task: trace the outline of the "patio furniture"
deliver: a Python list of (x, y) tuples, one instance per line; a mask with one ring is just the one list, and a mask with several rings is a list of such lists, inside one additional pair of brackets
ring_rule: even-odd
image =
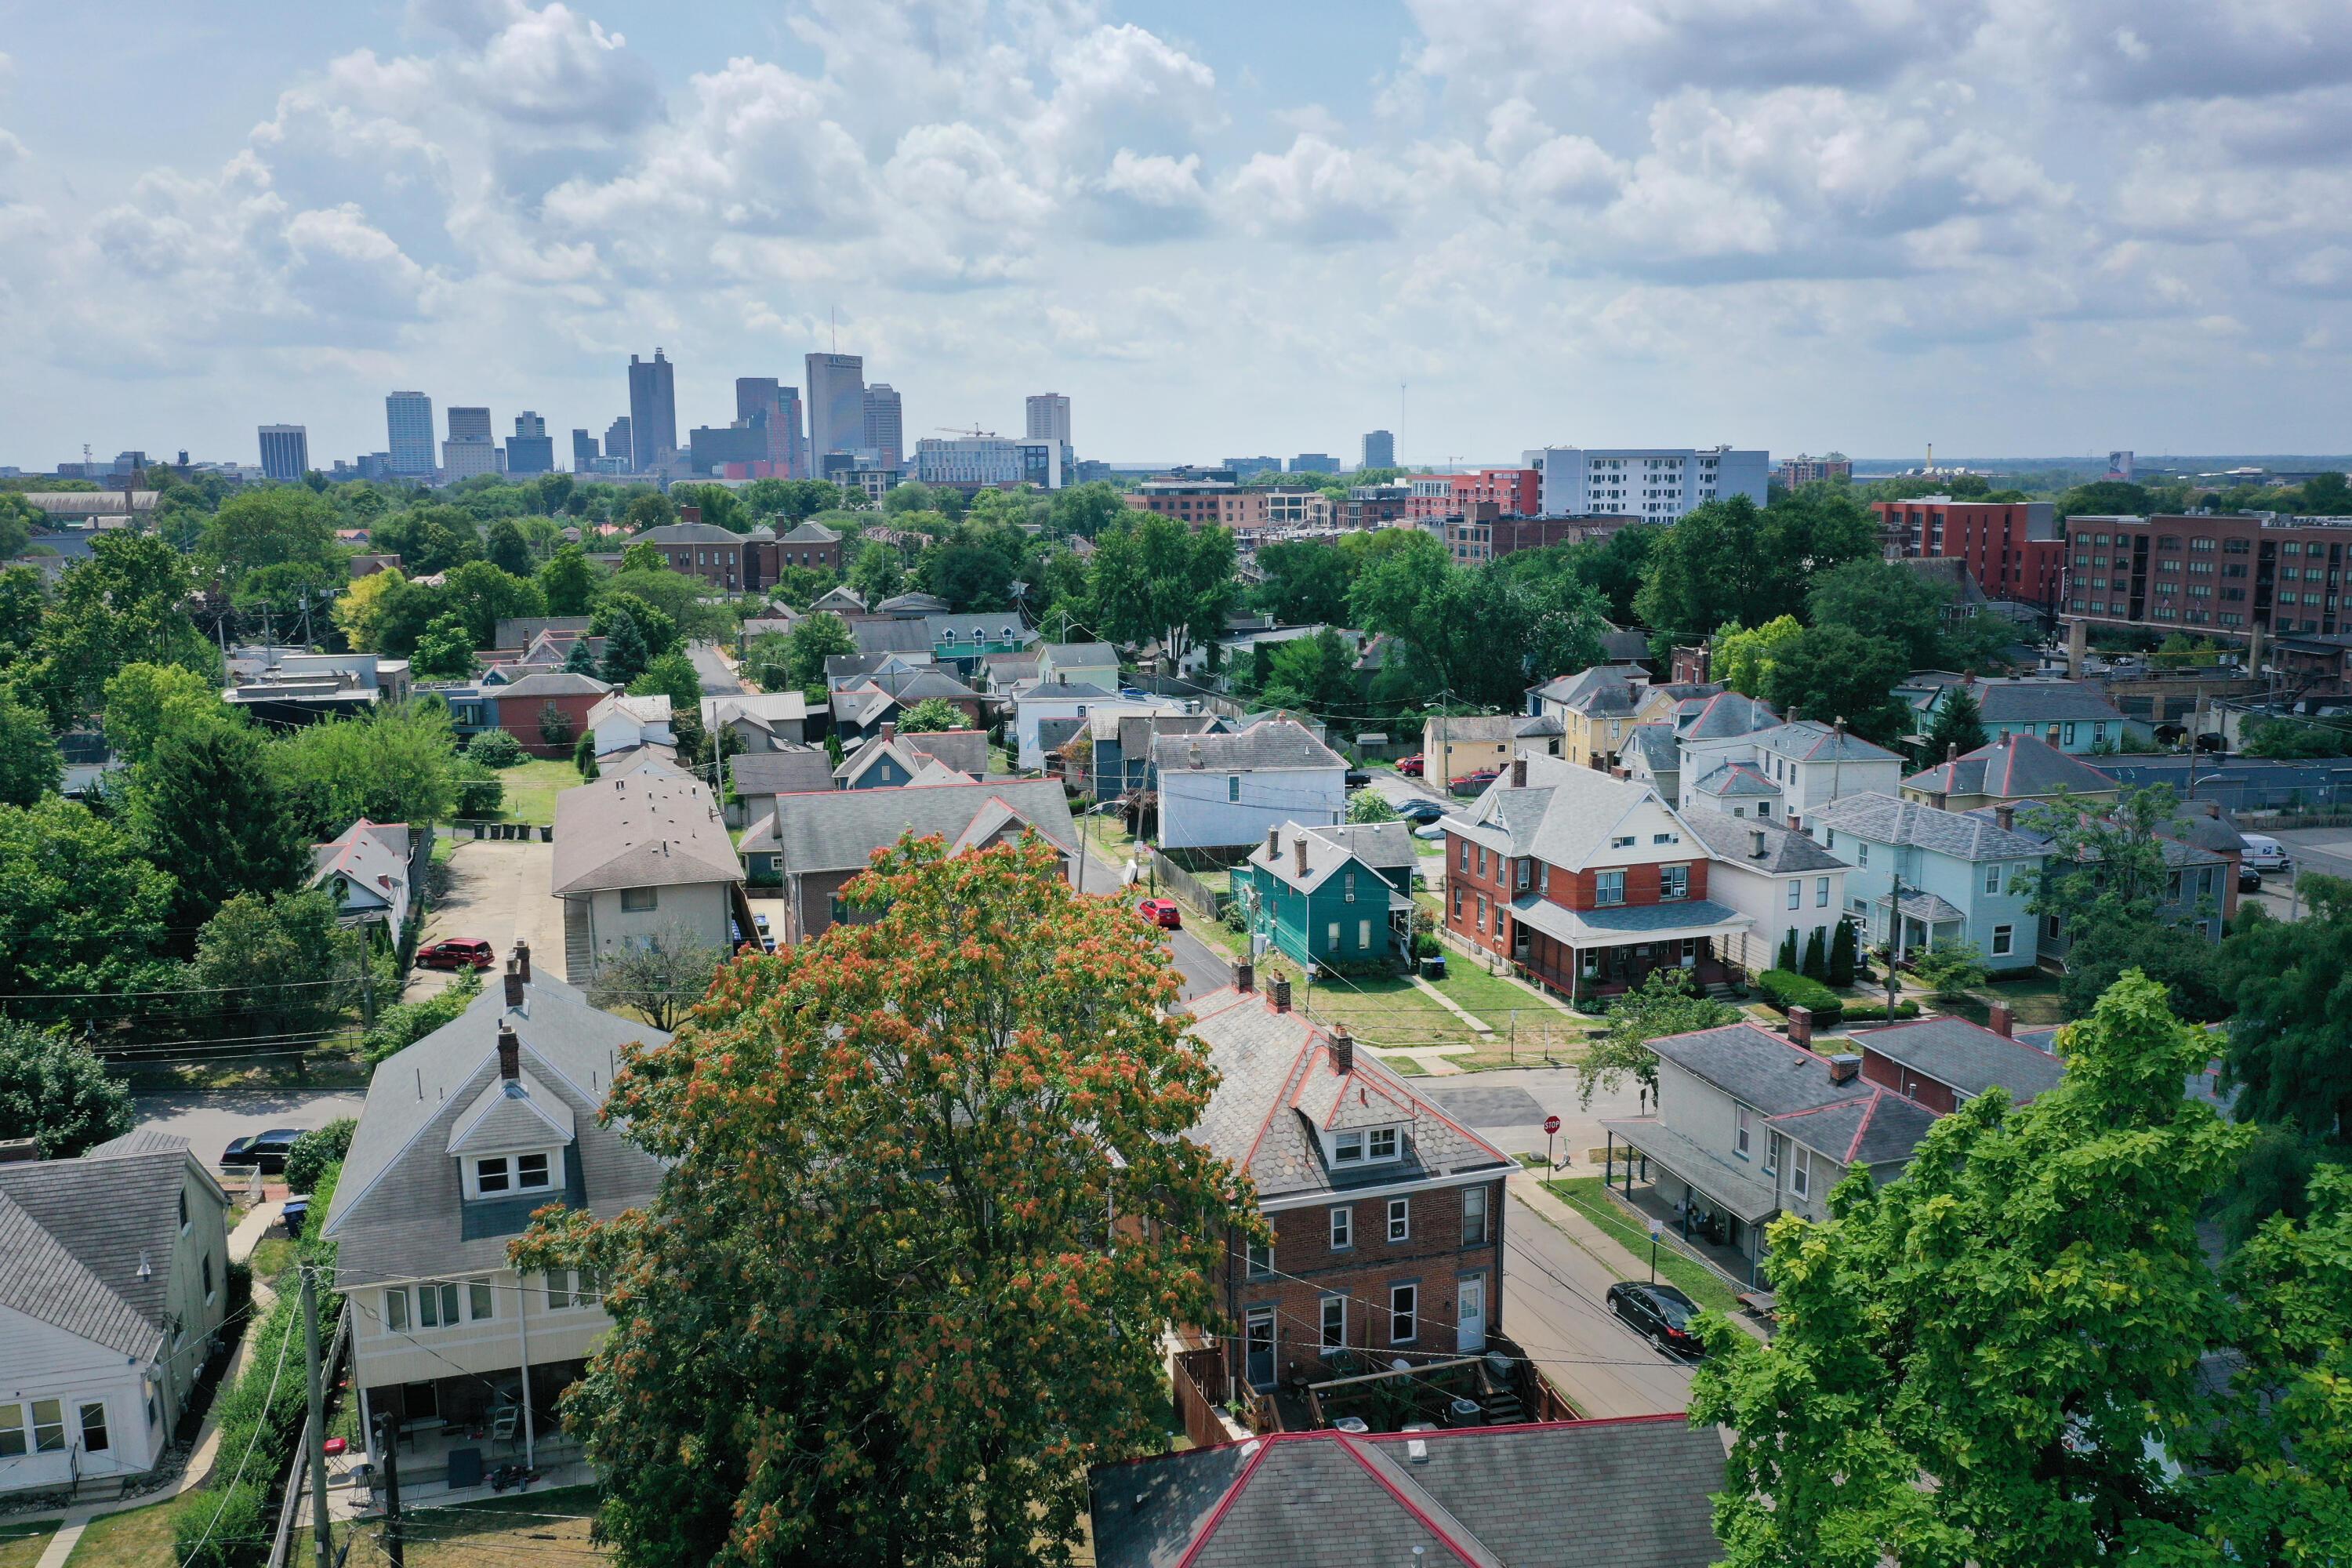
[(493, 1414), (488, 1435), (494, 1440), (505, 1443), (511, 1449), (517, 1438), (520, 1411), (516, 1405), (503, 1405)]

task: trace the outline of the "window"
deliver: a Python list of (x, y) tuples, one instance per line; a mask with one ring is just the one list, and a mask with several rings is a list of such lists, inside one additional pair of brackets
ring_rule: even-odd
[(1329, 1244), (1331, 1250), (1344, 1250), (1352, 1247), (1352, 1207), (1342, 1205), (1328, 1210)]
[(16, 1403), (0, 1403), (0, 1458), (22, 1456), (27, 1450), (23, 1426), (23, 1405)]
[(1625, 872), (1621, 868), (1596, 872), (1595, 877), (1595, 906), (1622, 905), (1624, 901)]
[(1660, 898), (1662, 901), (1685, 900), (1688, 897), (1690, 867), (1685, 864), (1661, 867), (1661, 884)]
[(383, 1295), (383, 1321), (389, 1331), (404, 1333), (409, 1326), (409, 1298), (405, 1287), (386, 1290)]
[(1397, 1157), (1399, 1134), (1395, 1127), (1373, 1129), (1369, 1134), (1368, 1159), (1374, 1161), (1392, 1160)]
[(1824, 876), (1816, 879), (1815, 896), (1814, 903), (1817, 908), (1824, 908), (1829, 906), (1831, 900), (1831, 879)]
[(657, 906), (657, 889), (651, 888), (628, 888), (621, 889), (621, 910), (625, 912), (643, 912), (654, 910)]
[(555, 1269), (548, 1272), (544, 1278), (547, 1308), (551, 1310), (568, 1309), (571, 1300), (568, 1270)]
[(1856, 864), (1866, 868), (1869, 862), (1868, 858), (1869, 846), (1866, 841), (1857, 841), (1856, 847), (1857, 858)]
[(1372, 945), (1372, 922), (1369, 919), (1360, 920), (1359, 928), (1358, 946), (1360, 951), (1370, 951)]
[(519, 1154), (515, 1161), (515, 1183), (519, 1190), (546, 1189), (551, 1184), (550, 1156), (544, 1152)]
[(1517, 890), (1524, 891), (1529, 888), (1532, 880), (1534, 861), (1530, 858), (1523, 858), (1517, 861), (1516, 887)]
[(1764, 1166), (1765, 1173), (1769, 1174), (1776, 1171), (1780, 1165), (1782, 1148), (1782, 1135), (1775, 1131), (1768, 1131)]
[(1993, 927), (1991, 951), (1992, 956), (2007, 956), (2011, 953), (2013, 945), (2013, 926), (2004, 924)]
[(182, 1234), (185, 1235), (190, 1224), (190, 1212), (186, 1194), (184, 1189), (178, 1195), (178, 1215), (179, 1227)]
[(34, 1400), (30, 1405), (33, 1434), (33, 1450), (37, 1453), (62, 1452), (66, 1447), (63, 1403), (58, 1399)]
[(1752, 1113), (1746, 1106), (1737, 1106), (1735, 1110), (1735, 1133), (1734, 1143), (1735, 1152), (1742, 1159), (1750, 1158), (1752, 1130)]
[(110, 1444), (105, 1405), (101, 1402), (89, 1402), (79, 1405), (79, 1415), (84, 1451), (95, 1454), (108, 1451)]
[(1351, 870), (1343, 874), (1343, 882), (1344, 902), (1354, 902), (1356, 896), (1356, 874)]
[(508, 1192), (511, 1181), (507, 1158), (500, 1156), (482, 1158), (475, 1161), (475, 1182), (477, 1195), (487, 1196)]
[(2001, 882), (2001, 868), (2000, 863), (1996, 862), (1986, 865), (1983, 889), (1986, 894), (2000, 894)]
[(1487, 898), (1483, 892), (1475, 896), (1475, 928), (1483, 933), (1487, 928)]
[(1484, 879), (1487, 874), (1487, 850), (1482, 846), (1477, 848), (1475, 856), (1475, 865), (1476, 874)]
[(1417, 1333), (1417, 1285), (1401, 1284), (1391, 1287), (1390, 1326), (1391, 1345), (1405, 1344), (1413, 1342)]
[(1405, 1241), (1410, 1238), (1410, 1199), (1402, 1197), (1389, 1199), (1387, 1206), (1387, 1239), (1391, 1243)]
[(207, 1252), (201, 1260), (202, 1281), (205, 1300), (208, 1304), (213, 1300), (215, 1294), (214, 1270), (211, 1256)]
[(1337, 1163), (1360, 1163), (1363, 1158), (1363, 1134), (1360, 1131), (1340, 1131), (1334, 1138), (1334, 1159)]
[(1241, 798), (1241, 786), (1242, 781), (1239, 774), (1227, 776), (1228, 802), (1238, 802)]
[(1661, 832), (1654, 835), (1653, 841), (1654, 845), (1665, 846), (1679, 844), (1678, 835), (1669, 832)]
[(2076, 725), (2073, 722), (2067, 722), (2063, 725), (2063, 744), (2071, 745), (2074, 743), (2076, 738), (2075, 734)]
[(1458, 858), (1458, 869), (1466, 874), (1470, 868), (1470, 842), (1465, 838), (1457, 838)]
[(1486, 1245), (1492, 1240), (1487, 1189), (1481, 1185), (1464, 1189), (1463, 1197), (1463, 1246), (1469, 1247)]
[(1320, 1304), (1320, 1346), (1327, 1351), (1346, 1345), (1346, 1320), (1347, 1300), (1344, 1296), (1323, 1296)]
[(1811, 1152), (1802, 1146), (1794, 1148), (1790, 1170), (1790, 1190), (1797, 1197), (1809, 1195)]
[[(1327, 951), (1335, 950), (1339, 947), (1340, 940), (1340, 923), (1337, 921), (1327, 922)], [(1483, 899), (1481, 918), (1483, 921)]]
[(490, 1281), (478, 1279), (467, 1281), (469, 1320), (478, 1321), (488, 1320), (494, 1317), (494, 1292)]
[(1612, 837), (1611, 840), (1611, 847), (1631, 847), (1636, 843), (1636, 836), (1629, 835)]
[(1787, 910), (1794, 910), (1801, 908), (1802, 891), (1801, 879), (1790, 880), (1787, 884), (1786, 905)]
[(419, 1323), (421, 1327), (456, 1326), (459, 1321), (457, 1286), (453, 1283), (425, 1283), (418, 1288)]
[(1247, 1245), (1246, 1263), (1248, 1277), (1255, 1279), (1269, 1278), (1274, 1272), (1274, 1255), (1272, 1246), (1252, 1242)]
[(1463, 913), (1463, 890), (1461, 885), (1455, 884), (1451, 889), (1452, 908), (1452, 917), (1458, 922)]

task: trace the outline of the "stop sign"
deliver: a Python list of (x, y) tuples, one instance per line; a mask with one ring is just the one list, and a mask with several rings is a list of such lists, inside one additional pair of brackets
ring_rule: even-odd
[(1561, 1120), (1556, 1113), (1546, 1117), (1543, 1127), (1548, 1135), (1557, 1134), (1561, 1127)]

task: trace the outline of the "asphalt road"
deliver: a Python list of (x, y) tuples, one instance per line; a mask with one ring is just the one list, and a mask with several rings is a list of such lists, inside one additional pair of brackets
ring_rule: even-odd
[(137, 1093), (132, 1099), (141, 1127), (188, 1138), (193, 1152), (210, 1167), (230, 1142), (242, 1135), (284, 1126), (310, 1131), (340, 1117), (357, 1117), (365, 1096), (352, 1089), (315, 1090), (294, 1088), (207, 1090), (171, 1090)]
[(689, 644), (688, 651), (700, 679), (702, 693), (708, 697), (743, 693), (747, 689), (718, 655), (714, 644), (698, 641)]
[(1584, 1415), (1598, 1417), (1681, 1412), (1688, 1407), (1692, 1364), (1658, 1351), (1606, 1308), (1605, 1292), (1619, 1276), (1515, 1194), (1506, 1220), (1502, 1331), (1517, 1340)]

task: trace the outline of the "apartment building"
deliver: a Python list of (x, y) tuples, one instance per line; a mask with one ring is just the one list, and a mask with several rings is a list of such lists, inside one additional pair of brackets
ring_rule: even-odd
[(1224, 481), (1193, 480), (1146, 480), (1125, 498), (1129, 507), (1178, 519), (1195, 528), (1214, 524), (1234, 529), (1263, 528), (1268, 524), (1267, 490), (1244, 488)]
[(1774, 477), (1782, 486), (1792, 489), (1806, 483), (1842, 479), (1852, 479), (1853, 463), (1844, 454), (1832, 451), (1817, 458), (1808, 454), (1801, 454), (1792, 458), (1785, 458), (1776, 468)]
[(1526, 463), (1539, 471), (1539, 513), (1549, 516), (1609, 512), (1628, 514), (1645, 521), (1670, 522), (1709, 501), (1745, 493), (1760, 508), (1768, 500), (1769, 454), (1761, 449), (1709, 448), (1592, 448), (1550, 447), (1529, 450)]
[(1461, 473), (1414, 476), (1406, 481), (1412, 494), (1409, 515), (1417, 519), (1441, 518), (1469, 513), (1483, 503), (1492, 505), (1498, 516), (1532, 517), (1540, 511), (1540, 469), (1531, 467), (1493, 468)]
[(2050, 606), (2061, 598), (2066, 552), (2065, 539), (2050, 502), (1993, 502), (1930, 496), (1874, 504), (1888, 560), (1923, 557), (1960, 559), (1990, 597)]
[(2347, 549), (2352, 546), (2352, 518), (2292, 517), (2270, 512), (2225, 515), (2077, 516), (2067, 522), (2065, 591), (2062, 615), (2063, 619), (2244, 637), (2256, 627), (2270, 634), (2334, 634), (2352, 627), (2341, 608)]

